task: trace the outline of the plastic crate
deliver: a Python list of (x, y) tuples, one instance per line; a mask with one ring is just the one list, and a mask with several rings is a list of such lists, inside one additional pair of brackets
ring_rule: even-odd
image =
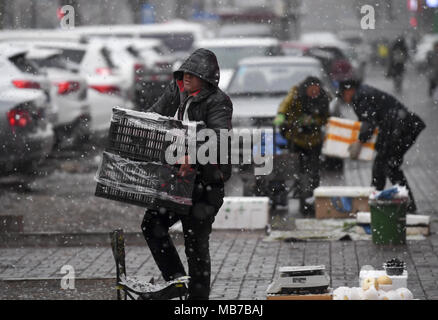
[(96, 196), (119, 201), (144, 207), (154, 210), (159, 210), (163, 208), (180, 213), (185, 214), (190, 210), (194, 182), (197, 170), (193, 169), (183, 178), (178, 175), (179, 167), (155, 162), (142, 162), (124, 158), (108, 152), (103, 152), (102, 160), (95, 177), (97, 184), (95, 194)]
[[(152, 161), (165, 163), (165, 153), (169, 145), (173, 144), (179, 152), (185, 153), (189, 126), (193, 126), (194, 130), (198, 130), (202, 127), (202, 123), (195, 123), (185, 124), (180, 121), (154, 113), (139, 112), (115, 107), (113, 111), (108, 138), (108, 144), (106, 150), (110, 152), (132, 160), (143, 161)], [(169, 136), (166, 141), (166, 134)]]

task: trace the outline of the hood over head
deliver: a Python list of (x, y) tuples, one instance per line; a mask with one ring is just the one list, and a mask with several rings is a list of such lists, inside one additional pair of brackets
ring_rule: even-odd
[(190, 73), (196, 76), (210, 84), (217, 88), (218, 86), (220, 75), (219, 65), (217, 59), (215, 55), (212, 51), (202, 48), (200, 48), (193, 52), (182, 64), (178, 70), (174, 72), (174, 78), (177, 80), (182, 80), (184, 72)]

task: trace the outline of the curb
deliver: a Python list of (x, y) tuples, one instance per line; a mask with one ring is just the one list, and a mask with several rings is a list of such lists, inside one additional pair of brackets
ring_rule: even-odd
[[(64, 247), (87, 246), (110, 246), (110, 239), (109, 232), (91, 232), (87, 233), (12, 233), (0, 234), (0, 248), (34, 247)], [(146, 246), (145, 240), (141, 232), (124, 232), (126, 245), (133, 245)], [(184, 240), (176, 233), (171, 233), (172, 239), (176, 244)]]

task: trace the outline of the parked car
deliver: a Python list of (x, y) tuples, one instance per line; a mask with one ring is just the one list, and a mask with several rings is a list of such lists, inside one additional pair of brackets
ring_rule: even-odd
[[(11, 89), (18, 89), (22, 90), (37, 89), (42, 91), (46, 95), (49, 102), (50, 102), (50, 83), (45, 72), (40, 70), (37, 65), (30, 61), (26, 56), (28, 48), (15, 43), (0, 43), (0, 86), (6, 90)], [(58, 112), (54, 106), (50, 104), (50, 108), (47, 112), (50, 121), (57, 122)]]
[(50, 41), (73, 42), (77, 42), (81, 41), (81, 36), (72, 30), (54, 29), (0, 29), (0, 42), (17, 42), (36, 41), (34, 40), (43, 41)]
[(309, 56), (320, 60), (325, 71), (330, 78), (334, 87), (337, 87), (338, 82), (350, 78), (363, 79), (365, 75), (365, 70), (366, 64), (364, 60), (357, 55), (355, 49), (345, 44), (326, 44), (322, 42), (309, 43), (297, 41), (285, 42), (281, 44), (282, 48), (286, 55), (299, 56)]
[[(276, 116), (280, 104), (292, 87), (309, 76), (315, 76), (321, 79), (327, 91), (331, 92), (328, 78), (322, 69), (321, 63), (317, 59), (309, 57), (254, 57), (241, 60), (226, 90), (233, 102), (233, 128), (237, 130), (246, 129), (250, 131), (256, 128), (261, 129), (273, 128), (273, 120)], [(266, 185), (271, 178), (267, 176), (253, 177), (254, 164), (240, 164), (234, 167), (244, 181), (244, 194), (266, 195), (257, 186)], [(238, 151), (242, 162), (246, 154), (252, 154), (253, 150), (248, 150), (242, 143)], [(276, 142), (285, 140), (278, 131), (275, 136)], [(238, 155), (233, 151), (234, 157)], [(264, 149), (263, 145), (259, 147)]]
[(52, 49), (44, 49), (31, 47), (26, 56), (31, 61), (35, 62), (39, 67), (45, 71), (51, 84), (50, 89), (50, 97), (51, 103), (58, 111), (58, 116), (57, 120), (54, 124), (56, 139), (55, 147), (61, 149), (80, 146), (84, 141), (88, 140), (90, 133), (90, 109), (87, 98), (87, 84), (85, 78), (69, 69), (69, 67), (60, 50)]
[(29, 43), (40, 49), (54, 49), (59, 50), (60, 55), (65, 62), (69, 69), (75, 71), (85, 79), (88, 87), (87, 94), (88, 102), (90, 109), (91, 124), (90, 126), (91, 134), (99, 136), (106, 134), (109, 129), (113, 106), (121, 106), (127, 108), (132, 108), (132, 102), (129, 101), (129, 96), (126, 87), (123, 83), (124, 79), (120, 74), (111, 56), (110, 51), (104, 44), (100, 42), (84, 44), (73, 42), (51, 41), (34, 41)]
[(3, 182), (17, 181), (21, 183), (28, 183), (39, 175), (39, 167), (45, 160), (51, 151), (54, 143), (54, 133), (52, 125), (49, 120), (47, 114), (50, 111), (46, 95), (41, 90), (35, 89), (24, 90), (0, 85), (0, 181)]
[(143, 62), (142, 68), (138, 68), (136, 74), (135, 105), (138, 110), (143, 110), (147, 109), (155, 103), (163, 93), (165, 88), (173, 78), (173, 72), (175, 69), (176, 58), (171, 54), (167, 47), (163, 45), (161, 40), (155, 39), (140, 39), (142, 40), (137, 40), (127, 49), (133, 57), (141, 58)]
[(219, 86), (222, 90), (226, 88), (236, 67), (241, 59), (256, 56), (276, 56), (283, 55), (283, 53), (278, 40), (274, 38), (219, 38), (217, 39), (207, 39), (199, 41), (195, 43), (195, 48), (205, 48), (211, 50), (216, 54), (220, 68), (220, 79)]
[(272, 128), (272, 122), (277, 114), (278, 107), (291, 88), (309, 76), (316, 76), (322, 80), (326, 89), (331, 92), (329, 80), (323, 70), (320, 62), (316, 59), (309, 57), (254, 57), (241, 60), (231, 80), (226, 89), (226, 93), (230, 96), (233, 102), (233, 128)]
[(127, 95), (127, 99), (134, 104), (135, 94), (135, 90), (137, 85), (138, 77), (137, 75), (143, 71), (144, 67), (143, 59), (133, 56), (129, 51), (129, 49), (132, 45), (132, 40), (128, 39), (103, 38), (93, 37), (88, 40), (89, 45), (102, 45), (107, 49), (109, 58), (112, 62), (117, 73), (122, 79), (121, 85), (123, 90)]
[[(105, 44), (110, 50), (110, 55), (116, 66), (122, 73), (126, 79), (126, 83), (130, 88), (131, 99), (136, 109), (141, 110), (146, 109), (156, 102), (163, 92), (165, 87), (173, 79), (173, 66), (175, 59), (161, 41), (156, 39), (144, 39), (126, 38), (114, 40), (113, 38), (105, 38)], [(90, 38), (90, 41), (96, 41), (95, 38)]]
[(202, 24), (181, 20), (174, 20), (163, 23), (159, 23), (142, 25), (111, 25), (89, 26), (79, 26), (72, 30), (86, 41), (86, 37), (93, 37), (97, 36), (102, 37), (132, 38), (145, 39), (159, 39), (169, 50), (169, 51), (179, 59), (185, 59), (190, 52), (194, 43), (199, 40), (205, 38), (213, 36)]
[(233, 104), (233, 127), (241, 127), (242, 122), (246, 125), (251, 124), (251, 127), (259, 127), (263, 126), (272, 127), (272, 121), (277, 114), (278, 107), (291, 88), (309, 76), (315, 76), (321, 79), (329, 92), (333, 92), (329, 89), (329, 80), (322, 70), (321, 63), (316, 59), (309, 57), (253, 57), (243, 59), (239, 62), (234, 74), (225, 91), (232, 98)]

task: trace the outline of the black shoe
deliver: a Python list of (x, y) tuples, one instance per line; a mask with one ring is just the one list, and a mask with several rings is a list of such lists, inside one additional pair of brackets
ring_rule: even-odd
[(182, 277), (175, 280), (168, 282), (165, 286), (160, 289), (156, 291), (148, 292), (143, 292), (139, 294), (138, 300), (168, 300), (172, 299), (177, 298), (183, 299), (187, 297), (188, 291), (188, 282), (187, 277)]
[(305, 204), (304, 207), (304, 214), (307, 215), (315, 215), (315, 208), (313, 204)]
[(314, 215), (315, 213), (315, 209), (314, 204), (308, 203), (302, 198), (300, 198), (300, 204), (299, 209), (301, 214), (306, 215)]

